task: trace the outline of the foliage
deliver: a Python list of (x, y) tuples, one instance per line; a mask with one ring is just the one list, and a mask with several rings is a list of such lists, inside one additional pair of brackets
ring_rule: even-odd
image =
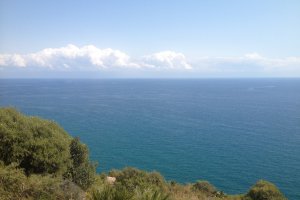
[(78, 138), (74, 138), (71, 142), (70, 147), (70, 151), (72, 162), (72, 166), (70, 167), (65, 175), (65, 177), (69, 177), (73, 182), (77, 184), (82, 188), (86, 190), (87, 189), (91, 186), (94, 181), (96, 173), (96, 164), (91, 163), (89, 160), (89, 154), (87, 146), (81, 143), (80, 142)]
[(211, 184), (207, 181), (198, 181), (194, 184), (193, 185), (193, 189), (203, 192), (207, 194), (212, 195), (217, 193), (217, 189)]
[(35, 174), (39, 174), (43, 175), (52, 174), (58, 177), (64, 176), (62, 177), (69, 179), (84, 189), (86, 189), (93, 183), (96, 171), (96, 165), (89, 161), (89, 154), (87, 146), (81, 143), (78, 138), (72, 139), (60, 126), (53, 122), (36, 117), (32, 117), (24, 116), (13, 108), (0, 108), (0, 159), (6, 166), (14, 163), (15, 167), (20, 168), (24, 171), (27, 176)]
[(166, 182), (162, 176), (159, 173), (155, 172), (150, 172), (148, 173), (144, 171), (134, 168), (128, 167), (120, 171), (118, 170), (113, 170), (109, 173), (109, 177), (110, 176), (116, 177), (116, 185), (121, 185), (130, 191), (134, 191), (137, 187), (143, 190), (150, 188), (154, 190), (165, 191), (166, 189)]
[(80, 200), (85, 195), (83, 191), (77, 186), (74, 188), (66, 188), (66, 182), (58, 177), (54, 177), (49, 175), (45, 176), (39, 175), (33, 175), (27, 176), (22, 170), (17, 168), (13, 165), (6, 166), (0, 165), (0, 200), (23, 199), (30, 199), (39, 200), (44, 199), (51, 200), (60, 199), (62, 200), (71, 198)]
[(260, 180), (253, 186), (251, 188), (245, 197), (245, 200), (247, 199), (256, 200), (286, 200), (286, 198), (284, 196), (278, 189), (275, 185), (267, 181), (261, 180)]
[(0, 195), (1, 199), (17, 199), (23, 196), (23, 194), (25, 191), (25, 187), (27, 184), (27, 178), (21, 169), (16, 169), (13, 165), (6, 167), (2, 165), (0, 165)]
[(70, 150), (71, 158), (73, 161), (73, 165), (74, 167), (78, 167), (83, 164), (87, 162), (88, 162), (88, 149), (85, 144), (81, 144), (78, 137), (72, 139), (70, 146)]
[(124, 187), (119, 185), (119, 186), (110, 185), (108, 184), (104, 184), (103, 186), (98, 189), (91, 192), (91, 196), (90, 199), (93, 200), (169, 200), (169, 195), (163, 193), (159, 191), (150, 189), (142, 190), (138, 187), (133, 191), (128, 190)]
[(118, 188), (108, 184), (105, 184), (97, 190), (93, 190), (91, 200), (133, 200), (134, 193), (127, 190), (125, 188), (119, 187)]
[(0, 108), (0, 158), (6, 166), (12, 163), (16, 163), (19, 167), (23, 168), (27, 175), (34, 173), (42, 174), (49, 173), (64, 173), (70, 165), (70, 153), (68, 148), (71, 138), (64, 130), (55, 123), (51, 121), (45, 120), (35, 117), (28, 117), (23, 115), (14, 109), (12, 108)]
[(147, 190), (145, 190), (141, 192), (140, 191), (136, 192), (134, 199), (137, 200), (169, 200), (170, 198), (169, 199), (169, 194), (165, 194), (162, 192), (155, 190), (157, 191), (149, 189)]
[[(109, 172), (109, 176), (115, 177), (116, 181), (112, 184), (106, 180), (107, 175), (101, 174), (96, 182), (97, 187), (94, 187), (92, 191), (90, 191), (91, 195), (90, 199), (95, 200), (168, 200), (169, 198), (167, 189), (168, 185), (160, 174), (156, 172), (147, 172), (133, 168), (127, 168), (120, 170), (113, 170)], [(102, 181), (98, 180), (102, 179)]]

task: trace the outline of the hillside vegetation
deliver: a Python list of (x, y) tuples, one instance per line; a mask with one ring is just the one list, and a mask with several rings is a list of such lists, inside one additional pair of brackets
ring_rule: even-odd
[[(256, 183), (246, 194), (232, 195), (228, 195), (216, 188), (207, 181), (199, 181), (195, 183), (183, 185), (173, 181), (169, 182), (164, 179), (158, 172), (147, 172), (137, 169), (128, 167), (122, 170), (113, 170), (106, 174), (96, 174), (96, 164), (89, 160), (89, 154), (87, 146), (81, 143), (78, 138), (73, 138), (54, 122), (37, 117), (25, 116), (13, 108), (0, 108), (0, 199), (3, 200), (49, 200), (56, 199), (63, 200), (67, 199), (106, 200), (204, 200), (208, 199), (257, 200), (282, 200), (286, 199), (282, 193), (272, 183), (261, 180)], [(115, 178), (115, 181), (108, 181), (108, 177)]]

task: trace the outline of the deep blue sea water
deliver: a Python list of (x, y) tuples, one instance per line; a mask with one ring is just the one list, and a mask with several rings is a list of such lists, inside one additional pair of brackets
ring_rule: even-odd
[(90, 149), (92, 159), (99, 162), (98, 172), (128, 166), (132, 166), (148, 170), (156, 170), (160, 172), (169, 180), (175, 180), (181, 182), (193, 182), (200, 179), (208, 180), (226, 193), (245, 193), (249, 187), (259, 179), (265, 179), (275, 183), (290, 199), (300, 199), (300, 79), (222, 79), (158, 80), (152, 79), (146, 80), (113, 79), (109, 80), (0, 80), (0, 106), (13, 106), (25, 113), (55, 120), (74, 136), (79, 136), (83, 142), (87, 143)]

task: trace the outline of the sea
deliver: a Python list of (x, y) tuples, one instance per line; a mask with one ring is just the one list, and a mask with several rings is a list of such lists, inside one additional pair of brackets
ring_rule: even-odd
[(113, 169), (120, 169), (130, 166), (150, 171), (159, 171), (168, 181), (172, 180), (182, 183), (194, 182), (198, 180), (207, 180), (224, 192), (229, 194), (246, 193), (248, 189), (260, 179), (264, 179), (275, 183), (288, 198), (294, 200), (300, 199), (300, 79), (259, 78), (261, 79), (0, 79), (0, 106), (13, 106), (25, 114), (37, 116), (56, 121), (73, 136), (77, 136), (89, 147), (91, 159), (98, 162), (98, 172), (107, 172)]

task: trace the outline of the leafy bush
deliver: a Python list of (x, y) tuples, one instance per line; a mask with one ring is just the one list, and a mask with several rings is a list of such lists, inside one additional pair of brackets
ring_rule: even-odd
[(47, 173), (64, 173), (71, 164), (69, 148), (71, 137), (60, 127), (55, 123), (51, 121), (45, 120), (35, 117), (28, 117), (23, 115), (14, 109), (12, 108), (0, 108), (0, 160), (4, 161), (5, 166), (15, 162), (19, 167), (23, 168), (27, 175), (34, 173), (42, 174)]
[(94, 190), (92, 191), (91, 200), (133, 200), (134, 198), (134, 193), (125, 189), (124, 187), (116, 187), (108, 184), (104, 184), (100, 189)]
[(217, 193), (217, 189), (211, 184), (207, 181), (198, 181), (194, 184), (193, 185), (193, 189), (203, 192), (210, 195), (213, 195)]
[(261, 180), (260, 180), (253, 186), (251, 188), (245, 197), (245, 199), (260, 200), (286, 200), (286, 198), (284, 196), (278, 189), (275, 185), (267, 181)]
[(36, 117), (27, 117), (12, 108), (0, 108), (0, 159), (6, 166), (14, 163), (15, 167), (22, 168), (28, 177), (33, 174), (42, 174), (40, 175), (52, 174), (58, 177), (63, 176), (65, 178), (69, 179), (80, 186), (81, 188), (86, 189), (93, 183), (96, 171), (96, 165), (91, 163), (89, 160), (89, 154), (87, 146), (81, 143), (78, 138), (73, 138), (58, 125), (54, 122)]
[(102, 182), (98, 180), (98, 187), (94, 187), (90, 194), (92, 200), (165, 200), (169, 199), (169, 195), (167, 193), (167, 184), (163, 178), (159, 173), (155, 172), (150, 172), (150, 173), (140, 170), (133, 168), (126, 168), (122, 170), (112, 170), (109, 174), (109, 176), (115, 177), (116, 181), (112, 184), (106, 181), (106, 176), (98, 176), (98, 178), (102, 177), (103, 181)]
[(13, 165), (7, 166), (0, 165), (0, 200), (25, 199), (30, 199), (39, 200), (43, 199), (52, 200), (60, 199), (62, 200), (66, 200), (71, 198), (81, 200), (85, 195), (83, 191), (76, 185), (72, 188), (65, 183), (67, 182), (58, 177), (54, 177), (49, 175), (45, 176), (39, 175), (32, 175), (27, 177), (23, 171), (23, 170), (15, 168)]
[(121, 185), (130, 191), (134, 191), (137, 187), (143, 190), (150, 188), (154, 190), (163, 191), (165, 191), (167, 186), (166, 187), (166, 182), (162, 176), (159, 173), (155, 172), (150, 172), (148, 173), (144, 171), (134, 168), (132, 168), (128, 167), (120, 171), (116, 170), (111, 171), (109, 174), (111, 176), (116, 177), (116, 185)]
[(169, 200), (170, 198), (169, 199), (169, 194), (166, 194), (162, 192), (156, 190), (156, 191), (154, 190), (149, 189), (142, 191), (138, 191), (135, 193), (134, 200)]
[(65, 175), (65, 177), (69, 177), (73, 182), (77, 184), (82, 188), (86, 190), (87, 189), (91, 186), (94, 181), (96, 173), (96, 164), (91, 163), (89, 160), (89, 154), (87, 146), (81, 143), (80, 142), (78, 138), (74, 138), (71, 142), (70, 147), (70, 151), (72, 162), (72, 166), (70, 167)]
[(126, 189), (126, 188), (119, 185), (119, 186), (110, 185), (108, 184), (103, 185), (100, 189), (92, 191), (90, 199), (93, 200), (169, 200), (169, 195), (163, 193), (159, 191), (150, 189), (141, 190), (141, 189), (137, 187), (134, 191), (130, 191)]
[(25, 186), (27, 185), (27, 178), (21, 169), (16, 169), (14, 165), (6, 167), (2, 165), (0, 165), (0, 197), (5, 200), (8, 199), (18, 199), (23, 196), (23, 195), (26, 190)]

